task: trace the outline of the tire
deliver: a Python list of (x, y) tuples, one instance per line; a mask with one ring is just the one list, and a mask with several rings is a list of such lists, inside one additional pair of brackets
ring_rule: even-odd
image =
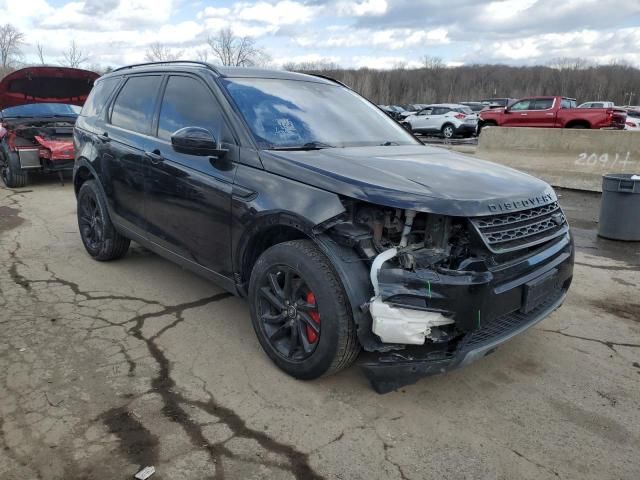
[(582, 124), (574, 124), (566, 128), (575, 129), (586, 129), (590, 128), (586, 125)]
[(105, 200), (95, 180), (87, 180), (80, 188), (77, 201), (77, 216), (81, 239), (86, 250), (93, 259), (100, 261), (114, 260), (125, 256), (131, 241), (117, 232), (110, 219), (107, 209)]
[(2, 162), (0, 166), (2, 179), (6, 187), (11, 188), (22, 188), (26, 186), (28, 182), (28, 173), (21, 170), (17, 158), (10, 153), (4, 152), (0, 152), (0, 156), (2, 156)]
[[(360, 350), (355, 323), (352, 318), (351, 309), (341, 283), (330, 262), (314, 243), (308, 240), (295, 240), (275, 245), (266, 250), (256, 262), (250, 278), (249, 297), (253, 327), (264, 351), (279, 368), (295, 378), (308, 380), (335, 373), (346, 368), (354, 362)], [(274, 283), (279, 287), (279, 295)], [(314, 332), (315, 340), (309, 332)]]
[(442, 136), (446, 139), (448, 139), (452, 138), (455, 134), (455, 128), (452, 124), (448, 123), (442, 126), (441, 131)]

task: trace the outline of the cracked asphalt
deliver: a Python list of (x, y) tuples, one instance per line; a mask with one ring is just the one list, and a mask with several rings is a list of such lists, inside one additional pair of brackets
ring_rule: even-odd
[(574, 283), (566, 304), (548, 319), (469, 368), (429, 378), (382, 397), (371, 390), (357, 366), (335, 376), (310, 382), (295, 381), (276, 369), (258, 347), (245, 302), (220, 291), (215, 286), (135, 245), (124, 259), (109, 263), (93, 262), (84, 251), (77, 230), (73, 189), (49, 177), (21, 190), (0, 189), (0, 389), (0, 477), (4, 479), (128, 479), (144, 465), (156, 466), (155, 479), (630, 479), (640, 479), (640, 245), (605, 241), (596, 237), (598, 196), (564, 191), (561, 200), (576, 234), (577, 256)]

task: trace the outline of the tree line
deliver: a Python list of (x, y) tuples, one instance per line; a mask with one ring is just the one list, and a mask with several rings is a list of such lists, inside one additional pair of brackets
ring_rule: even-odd
[(575, 98), (580, 102), (592, 100), (612, 101), (619, 105), (640, 104), (640, 69), (623, 63), (614, 63), (607, 65), (591, 65), (583, 59), (557, 59), (544, 66), (510, 66), (501, 64), (469, 65), (450, 67), (432, 59), (425, 59), (424, 67), (410, 69), (400, 66), (387, 70), (361, 69), (344, 69), (332, 64), (291, 64), (284, 66), (289, 70), (326, 75), (341, 81), (372, 101), (379, 104), (399, 104), (473, 101), (495, 97), (519, 98), (538, 95), (559, 95)]

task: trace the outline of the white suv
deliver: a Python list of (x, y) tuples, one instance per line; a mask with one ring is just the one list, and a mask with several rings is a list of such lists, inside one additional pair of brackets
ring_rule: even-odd
[(446, 138), (451, 138), (455, 135), (461, 135), (467, 137), (475, 134), (477, 130), (478, 120), (478, 116), (467, 106), (459, 104), (432, 104), (420, 111), (404, 119), (402, 123), (414, 133), (419, 133), (430, 134), (439, 133)]

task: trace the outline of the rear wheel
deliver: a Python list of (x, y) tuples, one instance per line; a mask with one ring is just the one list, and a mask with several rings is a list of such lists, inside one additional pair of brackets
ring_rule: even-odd
[(1, 160), (2, 162), (0, 166), (3, 183), (9, 188), (21, 188), (26, 186), (28, 181), (28, 173), (23, 171), (22, 171), (16, 158), (9, 152), (7, 157), (7, 152), (0, 152)]
[(584, 124), (579, 123), (577, 124), (570, 125), (569, 127), (566, 128), (577, 129), (586, 129), (590, 128), (588, 126)]
[(77, 215), (80, 233), (85, 248), (91, 257), (100, 261), (106, 261), (120, 258), (126, 254), (131, 241), (117, 232), (110, 219), (103, 196), (94, 180), (88, 180), (82, 185), (78, 194), (77, 207)]
[(265, 251), (256, 263), (251, 276), (249, 294), (253, 326), (263, 349), (276, 365), (291, 376), (301, 379), (311, 379), (338, 372), (351, 364), (356, 358), (360, 349), (350, 308), (341, 283), (325, 255), (310, 240), (296, 240), (276, 245)]
[(455, 133), (454, 125), (450, 124), (444, 124), (441, 130), (443, 137), (448, 139), (453, 137)]

